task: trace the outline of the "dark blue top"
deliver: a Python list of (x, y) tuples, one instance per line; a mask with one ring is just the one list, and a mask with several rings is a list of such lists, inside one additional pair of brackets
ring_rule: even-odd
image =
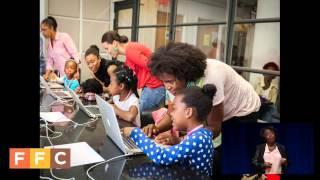
[(211, 176), (213, 167), (213, 155), (214, 151), (212, 137), (213, 139), (213, 133), (205, 128), (200, 128), (196, 130), (190, 134), (182, 141), (179, 144), (165, 148), (161, 148), (160, 146), (156, 145), (154, 141), (148, 138), (139, 128), (135, 128), (132, 132), (130, 136), (138, 147), (156, 164), (168, 165), (172, 164), (177, 163), (190, 166), (194, 168), (198, 171), (204, 174)]

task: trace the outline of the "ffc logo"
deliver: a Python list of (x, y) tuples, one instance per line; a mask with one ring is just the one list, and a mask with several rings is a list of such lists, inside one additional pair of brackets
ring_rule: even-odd
[(59, 168), (63, 169), (68, 168), (70, 168), (70, 149), (59, 149), (37, 148), (10, 148), (10, 164), (9, 162), (10, 169), (40, 169)]

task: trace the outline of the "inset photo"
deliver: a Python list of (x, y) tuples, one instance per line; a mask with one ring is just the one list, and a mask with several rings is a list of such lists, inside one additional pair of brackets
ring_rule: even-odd
[(246, 123), (228, 124), (223, 127), (222, 146), (222, 174), (227, 175), (241, 175), (243, 179), (263, 179), (270, 177), (269, 179), (274, 179), (274, 177), (285, 177), (288, 175), (310, 175), (314, 173), (314, 133), (312, 124), (308, 123), (267, 123), (269, 124), (260, 123), (250, 124)]

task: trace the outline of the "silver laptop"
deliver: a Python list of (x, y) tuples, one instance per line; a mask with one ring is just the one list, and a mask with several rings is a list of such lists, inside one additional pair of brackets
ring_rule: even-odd
[(90, 117), (94, 118), (101, 117), (101, 113), (100, 113), (98, 105), (84, 105), (75, 92), (68, 87), (65, 88), (70, 92), (70, 93), (72, 97), (75, 101), (81, 110), (84, 112)]
[(112, 106), (106, 101), (100, 97), (101, 96), (96, 95), (96, 100), (100, 110), (102, 116), (102, 120), (107, 134), (112, 140), (116, 145), (118, 147), (119, 147), (124, 154), (139, 154), (143, 153), (141, 149), (139, 149), (130, 137), (126, 137), (122, 136), (116, 116), (115, 112)]
[(47, 94), (51, 94), (53, 96), (57, 98), (61, 98), (65, 99), (72, 98), (72, 96), (66, 91), (53, 91), (49, 86), (49, 85), (42, 76), (40, 76), (40, 80), (42, 87), (43, 85), (46, 90)]
[(48, 84), (51, 90), (52, 89), (62, 89), (65, 87), (63, 85), (58, 83), (59, 82), (48, 82)]

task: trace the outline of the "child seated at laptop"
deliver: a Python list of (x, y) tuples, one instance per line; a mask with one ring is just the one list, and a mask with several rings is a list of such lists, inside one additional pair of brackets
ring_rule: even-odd
[(144, 134), (141, 129), (129, 127), (123, 128), (123, 134), (126, 136), (130, 136), (135, 143), (151, 160), (157, 164), (167, 165), (177, 163), (190, 166), (200, 172), (207, 175), (212, 175), (213, 165), (213, 156), (214, 150), (212, 141), (213, 133), (209, 130), (204, 128), (204, 123), (208, 115), (211, 110), (213, 97), (216, 92), (216, 87), (211, 84), (206, 84), (202, 89), (198, 87), (190, 87), (178, 92), (173, 102), (171, 116), (173, 120), (173, 126), (178, 130), (187, 130), (187, 136), (177, 145), (162, 148)]
[(86, 100), (93, 101), (95, 100), (95, 94), (102, 95), (103, 93), (103, 87), (99, 81), (94, 78), (90, 78), (92, 79), (88, 79), (81, 84), (79, 88), (77, 88), (76, 93), (81, 93)]
[(141, 126), (139, 108), (139, 103), (137, 89), (137, 79), (132, 70), (127, 66), (123, 65), (117, 67), (113, 72), (110, 78), (110, 83), (108, 87), (109, 92), (112, 96), (112, 101), (115, 113), (121, 119), (130, 122), (139, 128)]
[(54, 74), (52, 75), (55, 77), (52, 77), (51, 81), (55, 81), (59, 83), (63, 83), (65, 87), (69, 87), (70, 89), (74, 91), (80, 86), (79, 83), (78, 79), (76, 78), (77, 76), (78, 68), (78, 64), (72, 59), (70, 59), (66, 61), (64, 69), (65, 75), (59, 78)]

